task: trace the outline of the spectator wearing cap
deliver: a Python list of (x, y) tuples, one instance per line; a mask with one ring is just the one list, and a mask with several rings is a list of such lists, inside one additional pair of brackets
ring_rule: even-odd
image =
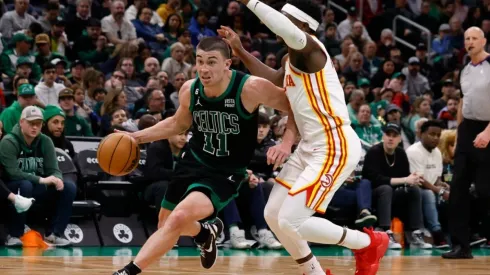
[(31, 61), (33, 59), (23, 56), (22, 56), (17, 59), (16, 72), (15, 70), (16, 75), (18, 75), (28, 79), (33, 83), (37, 83), (39, 79), (40, 74), (40, 70), (39, 66)]
[(183, 72), (187, 74), (192, 67), (190, 64), (184, 61), (184, 56), (185, 48), (183, 44), (179, 42), (177, 42), (170, 47), (171, 51), (171, 57), (166, 58), (162, 63), (161, 70), (166, 72), (170, 78), (168, 80), (171, 84), (174, 80), (175, 74), (178, 72)]
[(18, 123), (21, 116), (22, 111), (25, 107), (33, 105), (36, 103), (37, 99), (34, 88), (31, 84), (21, 84), (17, 90), (17, 100), (13, 103), (0, 114), (0, 120), (3, 125), (3, 133), (10, 133), (15, 125)]
[(53, 23), (53, 25), (50, 32), (49, 31), (50, 41), (51, 52), (56, 52), (64, 56), (66, 56), (70, 54), (69, 50), (70, 50), (68, 39), (64, 31), (65, 31), (66, 22), (60, 17), (58, 17)]
[(0, 20), (0, 32), (4, 38), (8, 39), (12, 38), (13, 34), (19, 31), (23, 30), (28, 29), (31, 24), (37, 21), (33, 16), (27, 13), (29, 5), (29, 0), (15, 0), (15, 10), (6, 12), (7, 13), (3, 14)]
[(374, 99), (374, 95), (375, 94), (371, 93), (370, 84), (371, 84), (369, 79), (367, 78), (360, 78), (357, 82), (357, 87), (363, 91), (365, 96), (365, 100), (368, 102), (372, 102)]
[(55, 65), (56, 75), (55, 83), (63, 84), (66, 87), (71, 87), (72, 85), (71, 81), (68, 79), (66, 75), (67, 69), (69, 65), (65, 58), (55, 58), (50, 61), (52, 63), (51, 64)]
[(60, 108), (56, 106), (52, 105), (47, 105), (44, 110), (44, 124), (42, 128), (42, 133), (49, 137), (52, 141), (55, 147), (60, 149), (66, 152), (71, 158), (75, 158), (75, 153), (73, 145), (65, 136), (64, 132), (65, 124), (65, 112)]
[(402, 91), (406, 91), (409, 98), (410, 102), (413, 102), (417, 97), (421, 96), (426, 92), (431, 90), (428, 79), (420, 73), (420, 60), (416, 57), (411, 57), (408, 61), (408, 67), (404, 68), (402, 72), (406, 77), (405, 86)]
[(45, 12), (46, 13), (43, 17), (39, 19), (39, 23), (40, 23), (45, 33), (49, 33), (51, 31), (53, 23), (55, 22), (60, 15), (60, 4), (56, 2), (48, 2)]
[[(10, 190), (20, 194), (25, 197), (33, 197), (39, 202), (49, 203), (56, 202), (55, 213), (49, 213), (47, 218), (51, 221), (45, 233), (45, 242), (55, 246), (66, 246), (71, 244), (63, 235), (72, 213), (72, 205), (75, 198), (77, 189), (75, 183), (63, 180), (62, 174), (59, 168), (54, 145), (50, 138), (41, 133), (44, 118), (43, 113), (38, 107), (28, 106), (23, 111), (18, 125), (14, 126), (11, 133), (4, 137), (0, 143), (0, 160), (5, 172), (3, 176), (7, 186)], [(17, 213), (13, 206), (9, 210), (11, 217), (8, 227), (9, 235), (6, 242), (22, 245), (21, 237), (24, 233), (24, 229), (26, 218), (26, 213)]]
[[(352, 33), (353, 24), (357, 21), (358, 21), (358, 13), (357, 8), (353, 5), (349, 7), (348, 8), (347, 12), (348, 11), (346, 19), (341, 22), (338, 26), (337, 30), (339, 34), (341, 39), (343, 39)], [(370, 41), (372, 40), (369, 35), (364, 25), (362, 27), (363, 31), (362, 32), (362, 38), (366, 39), (366, 40)]]
[(208, 10), (204, 9), (205, 8), (201, 8), (196, 11), (195, 16), (191, 18), (190, 25), (188, 29), (191, 35), (191, 42), (194, 47), (196, 47), (201, 39), (205, 37), (216, 36), (216, 33), (208, 27), (208, 23), (210, 15)]
[(373, 191), (373, 208), (376, 212), (378, 220), (378, 226), (376, 230), (387, 232), (390, 238), (389, 248), (394, 249), (399, 249), (402, 247), (393, 239), (393, 234), (390, 230), (392, 217), (400, 217), (404, 223), (404, 227), (406, 231), (411, 231), (411, 241), (410, 246), (427, 249), (433, 247), (429, 244), (425, 243), (422, 230), (424, 227), (422, 207), (421, 190), (418, 186), (421, 182), (421, 177), (414, 173), (410, 173), (410, 167), (407, 155), (404, 149), (398, 147), (401, 140), (400, 132), (401, 128), (397, 124), (389, 123), (383, 128), (383, 132), (382, 142), (375, 145), (368, 150), (365, 157), (362, 175), (363, 179), (370, 181)]
[(395, 124), (400, 126), (400, 130), (401, 140), (399, 146), (405, 150), (412, 144), (415, 139), (416, 138), (412, 135), (412, 139), (410, 140), (407, 135), (412, 133), (413, 132), (412, 131), (408, 132), (404, 129), (404, 128), (401, 122), (402, 114), (402, 109), (396, 105), (394, 104), (390, 104), (386, 107), (385, 112), (385, 120), (386, 124), (391, 123)]
[[(90, 137), (94, 135), (93, 134), (91, 128), (86, 119), (83, 118), (77, 115), (75, 109), (74, 94), (72, 90), (68, 88), (64, 88), (66, 89), (61, 90), (58, 97), (59, 99), (59, 105), (64, 112), (65, 115), (64, 120), (64, 134), (67, 136), (86, 136)], [(91, 109), (89, 113), (93, 113)]]
[(419, 60), (420, 62), (420, 70), (421, 74), (429, 78), (430, 79), (436, 75), (433, 71), (432, 67), (428, 62), (427, 50), (427, 46), (423, 43), (419, 43), (416, 48), (415, 55)]
[(112, 44), (116, 45), (123, 44), (127, 42), (135, 42), (137, 38), (135, 28), (131, 22), (124, 18), (125, 9), (125, 5), (124, 1), (120, 0), (116, 0), (111, 2), (111, 14), (103, 18), (101, 22), (102, 28), (102, 32), (106, 34), (108, 39)]
[(85, 71), (86, 66), (86, 62), (85, 62), (82, 60), (75, 60), (71, 65), (71, 76), (69, 77), (69, 81), (73, 84), (77, 84), (81, 86), (82, 84), (82, 77)]
[(376, 144), (380, 142), (382, 136), (381, 125), (374, 125), (370, 123), (371, 113), (371, 107), (367, 104), (362, 104), (359, 109), (357, 116), (357, 121), (353, 122), (352, 125), (356, 133), (361, 140), (370, 145)]
[(49, 62), (55, 58), (64, 59), (64, 56), (56, 52), (52, 52), (51, 50), (51, 46), (50, 39), (48, 35), (43, 33), (44, 34), (38, 34), (35, 38), (36, 49), (36, 53), (34, 54), (36, 63), (40, 68), (47, 62)]
[(58, 95), (61, 90), (65, 89), (64, 85), (55, 82), (56, 78), (56, 70), (55, 66), (51, 63), (46, 63), (43, 68), (43, 81), (36, 85), (35, 90), (37, 96), (40, 102), (45, 105), (53, 105), (58, 106)]
[(86, 28), (82, 35), (78, 35), (73, 46), (73, 51), (79, 60), (83, 60), (92, 64), (96, 64), (104, 62), (109, 58), (109, 53), (107, 47), (107, 39), (102, 33), (100, 20), (94, 18), (90, 18), (86, 24)]
[(22, 33), (18, 33), (13, 36), (11, 41), (15, 44), (15, 49), (5, 49), (0, 56), (0, 72), (6, 75), (11, 79), (15, 74), (16, 69), (17, 59), (22, 56), (28, 58), (33, 64), (35, 61), (35, 57), (30, 54), (30, 50), (32, 41), (32, 38)]
[(443, 96), (433, 102), (431, 107), (433, 112), (434, 116), (438, 116), (439, 112), (445, 107), (446, 107), (449, 97), (451, 97), (456, 96), (456, 92), (455, 88), (454, 83), (450, 78), (442, 82), (442, 87), (441, 91)]
[(90, 9), (91, 11), (92, 1), (90, 0), (76, 0), (76, 11), (73, 13), (68, 13), (65, 15), (65, 19), (69, 27), (66, 31), (69, 41), (76, 41), (80, 36), (83, 32), (87, 26), (89, 21), (91, 18)]
[(433, 39), (432, 44), (432, 50), (438, 54), (440, 55), (444, 55), (451, 54), (452, 50), (450, 42), (450, 28), (449, 24), (441, 24), (439, 28), (439, 36)]

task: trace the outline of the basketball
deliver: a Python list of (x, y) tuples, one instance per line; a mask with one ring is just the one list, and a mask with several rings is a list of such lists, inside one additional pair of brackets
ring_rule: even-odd
[(140, 155), (140, 151), (137, 143), (131, 136), (121, 133), (114, 133), (109, 135), (100, 142), (97, 152), (97, 158), (99, 165), (104, 172), (114, 176), (123, 176), (130, 173), (138, 166)]

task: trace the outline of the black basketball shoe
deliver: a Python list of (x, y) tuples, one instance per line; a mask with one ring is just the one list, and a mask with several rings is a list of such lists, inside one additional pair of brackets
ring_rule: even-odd
[(218, 252), (216, 243), (218, 239), (223, 231), (224, 227), (223, 223), (218, 217), (214, 221), (206, 223), (203, 226), (207, 228), (210, 232), (210, 234), (207, 241), (201, 244), (196, 243), (200, 250), (200, 255), (202, 268), (209, 269), (214, 265), (216, 261)]

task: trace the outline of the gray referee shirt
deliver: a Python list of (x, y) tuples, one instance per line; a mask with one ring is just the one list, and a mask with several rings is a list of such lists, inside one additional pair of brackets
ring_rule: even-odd
[(470, 62), (463, 69), (460, 74), (460, 81), (463, 100), (462, 113), (464, 118), (472, 120), (485, 121), (490, 121), (490, 57), (475, 65)]

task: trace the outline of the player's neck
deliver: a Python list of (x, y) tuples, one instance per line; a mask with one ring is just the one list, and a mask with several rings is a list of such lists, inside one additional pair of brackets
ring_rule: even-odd
[(231, 80), (232, 72), (230, 69), (224, 76), (222, 80), (220, 81), (215, 85), (211, 86), (205, 86), (204, 89), (206, 96), (211, 98), (218, 97), (226, 91), (228, 86), (229, 86)]

